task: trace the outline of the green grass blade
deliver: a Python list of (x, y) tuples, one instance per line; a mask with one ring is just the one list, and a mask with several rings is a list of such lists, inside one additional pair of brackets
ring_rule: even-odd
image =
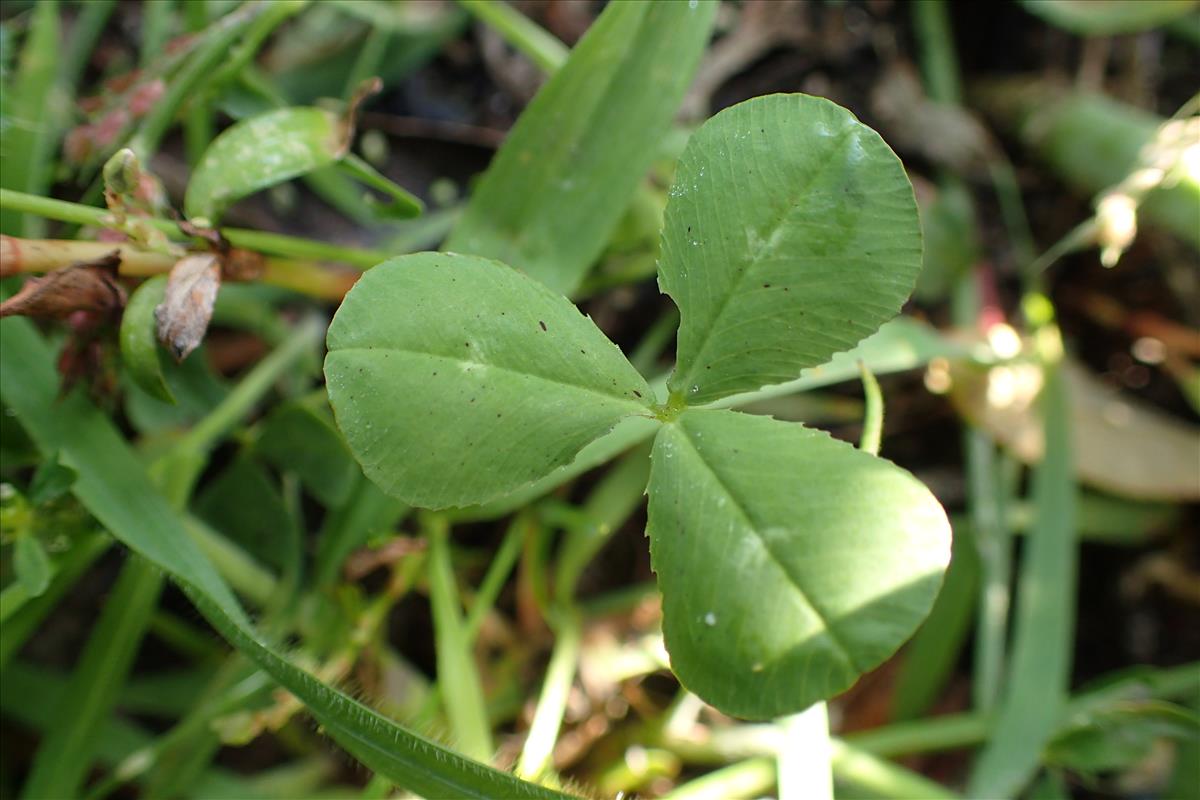
[(558, 292), (572, 293), (603, 249), (648, 168), (685, 91), (709, 37), (717, 5), (709, 2), (611, 3), (525, 110), (482, 178), (461, 219), (444, 246), (449, 251), (486, 256), (517, 267)]
[(277, 26), (304, 5), (291, 0), (270, 4), (244, 3), (236, 10), (212, 25), (201, 35), (203, 41), (191, 55), (171, 81), (163, 97), (150, 109), (129, 141), (128, 146), (144, 160), (154, 153), (178, 111), (187, 100), (195, 96), (219, 74), (218, 69), (223, 59), (227, 59), (231, 47), (259, 17)]
[(460, 4), (482, 21), (494, 29), (519, 51), (523, 53), (545, 72), (552, 73), (560, 68), (569, 56), (569, 50), (562, 42), (506, 2), (497, 2), (493, 0), (458, 0)]
[(156, 0), (156, 2), (143, 3), (140, 28), (141, 36), (141, 43), (139, 51), (139, 62), (143, 68), (149, 66), (162, 51), (171, 35), (171, 26), (175, 17), (175, 0)]
[(838, 740), (833, 740), (833, 766), (839, 783), (846, 783), (860, 789), (866, 789), (871, 796), (899, 800), (953, 800), (959, 796), (917, 773), (881, 759)]
[(553, 767), (552, 759), (554, 747), (560, 731), (579, 660), (582, 630), (579, 617), (572, 613), (562, 615), (561, 621), (555, 625), (555, 643), (532, 723), (517, 766), (517, 774), (530, 779), (538, 779)]
[(776, 773), (774, 760), (765, 757), (745, 760), (714, 771), (680, 786), (666, 796), (666, 800), (730, 800), (763, 796), (776, 783)]
[[(18, 584), (6, 588), (0, 596), (0, 668), (7, 664), (11, 658), (29, 638), (62, 596), (91, 565), (113, 542), (108, 536), (92, 535), (85, 539), (75, 542), (69, 552), (61, 559), (46, 591), (32, 599)], [(13, 591), (19, 590), (19, 596)]]
[(907, 646), (895, 687), (892, 717), (897, 720), (913, 719), (924, 713), (935, 701), (951, 675), (969, 631), (979, 578), (979, 565), (974, 540), (962, 525), (954, 525), (951, 561), (941, 590), (929, 615)]
[(1006, 503), (1010, 481), (1001, 480), (1000, 465), (1007, 465), (1010, 474), (1017, 466), (1010, 458), (1001, 456), (986, 432), (969, 426), (963, 435), (966, 459), (968, 505), (974, 542), (980, 566), (981, 580), (976, 629), (972, 693), (975, 708), (983, 712), (995, 709), (1003, 679), (1005, 650), (1007, 644), (1011, 593), (1013, 545), (1011, 529), (1006, 520)]
[(55, 720), (39, 748), (22, 792), (23, 798), (64, 798), (77, 796), (94, 757), (97, 734), (111, 713), (155, 608), (163, 583), (163, 572), (138, 556), (131, 556), (127, 561), (92, 633), (76, 668), (58, 701)]
[(865, 362), (859, 362), (860, 369), (865, 399), (865, 407), (863, 424), (859, 448), (864, 451), (873, 455), (878, 455), (881, 447), (884, 419), (884, 403), (879, 383)]
[[(22, 664), (7, 669), (0, 684), (0, 708), (5, 716), (34, 731), (44, 732), (52, 726), (56, 710), (51, 703), (30, 702), (35, 699), (60, 695), (66, 688), (66, 679), (46, 670)], [(106, 720), (96, 736), (95, 760), (106, 767), (117, 767), (128, 754), (154, 747), (156, 738), (140, 727), (119, 717), (112, 717)], [(214, 767), (193, 783), (190, 796), (214, 800), (244, 800), (251, 797), (280, 797), (266, 792), (255, 794), (239, 775)]]
[(491, 611), (500, 592), (516, 564), (519, 557), (527, 534), (532, 535), (536, 529), (536, 522), (532, 514), (525, 513), (517, 515), (506, 531), (503, 541), (492, 557), (487, 570), (473, 598), (473, 602), (464, 622), (465, 636), (468, 642), (473, 643), (487, 615)]
[[(45, 141), (55, 138), (48, 134), (55, 115), (55, 99), (51, 94), (55, 79), (61, 42), (58, 2), (52, 0), (34, 5), (29, 28), (16, 71), (17, 79), (4, 102), (4, 138), (0, 146), (4, 167), (0, 172), (0, 187), (42, 194), (48, 186), (49, 174), (46, 162), (49, 153)], [(0, 232), (36, 238), (43, 232), (45, 226), (38, 220), (5, 210), (0, 216)]]
[(108, 782), (110, 786), (105, 792), (94, 791), (94, 795), (105, 796), (120, 783), (127, 782), (143, 772), (152, 770), (146, 790), (147, 797), (175, 797), (181, 795), (209, 765), (222, 745), (213, 723), (220, 717), (258, 706), (260, 700), (269, 700), (272, 683), (241, 655), (236, 653), (229, 657), (192, 698), (191, 705), (172, 728), (161, 733), (150, 747), (128, 755)]
[(970, 797), (1015, 797), (1035, 773), (1042, 750), (1060, 722), (1065, 706), (1071, 666), (1077, 562), (1075, 531), (1076, 502), (1072, 463), (1070, 424), (1064, 380), (1057, 365), (1048, 365), (1041, 402), (1045, 423), (1045, 458), (1034, 470), (1032, 489), (1035, 515), (1019, 577), (1012, 652), (1007, 679), (992, 736), (979, 757), (967, 786)]
[(228, 587), (188, 537), (179, 518), (149, 480), (139, 460), (107, 418), (78, 393), (56, 403), (58, 388), (52, 351), (25, 319), (7, 318), (0, 322), (0, 394), (44, 453), (57, 451), (80, 474), (73, 488), (75, 495), (116, 537), (173, 576), (214, 629), (301, 700), (326, 731), (369, 768), (386, 775), (398, 785), (427, 797), (562, 797), (557, 793), (522, 781), (450, 751), (398, 725), (316, 679), (260, 640)]
[(463, 624), (459, 594), (451, 562), (448, 527), (443, 517), (429, 516), (424, 524), (429, 546), (429, 585), (436, 641), (438, 686), (458, 747), (467, 754), (482, 761), (490, 760), (493, 754), (493, 745), (481, 680)]
[[(1200, 737), (1195, 737), (1179, 742), (1176, 746), (1176, 761), (1165, 797), (1171, 800), (1184, 800), (1200, 783)], [(1187, 704), (1194, 713), (1200, 714), (1200, 680), (1195, 685), (1189, 693)]]

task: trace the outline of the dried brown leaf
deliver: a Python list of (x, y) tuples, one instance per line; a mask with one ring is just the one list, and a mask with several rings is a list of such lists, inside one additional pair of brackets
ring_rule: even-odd
[(368, 99), (382, 90), (383, 82), (379, 77), (370, 77), (360, 82), (355, 89), (340, 119), (337, 132), (338, 140), (334, 149), (336, 157), (340, 159), (348, 152), (353, 139), (360, 106)]
[(174, 266), (169, 275), (163, 301), (155, 310), (158, 338), (178, 361), (182, 361), (202, 342), (211, 318), (221, 279), (219, 256), (205, 253), (186, 256)]
[(0, 316), (20, 315), (32, 317), (61, 319), (79, 311), (108, 313), (120, 310), (125, 305), (126, 293), (115, 278), (121, 258), (119, 252), (115, 251), (96, 261), (76, 264), (27, 281), (15, 295), (0, 304)]
[[(1078, 364), (1068, 360), (1063, 367), (1071, 410), (1075, 472), (1083, 482), (1118, 495), (1148, 500), (1197, 501), (1200, 497), (1200, 427), (1167, 415), (1109, 386)], [(1043, 454), (1043, 434), (1035, 400), (1041, 387), (1040, 372), (1034, 364), (995, 367), (984, 372), (964, 367), (955, 370), (952, 398), (962, 413), (1025, 463), (1037, 463)]]

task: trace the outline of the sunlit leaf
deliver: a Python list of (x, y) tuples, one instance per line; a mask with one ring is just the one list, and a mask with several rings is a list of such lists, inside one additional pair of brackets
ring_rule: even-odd
[(510, 267), (476, 257), (428, 253), (399, 257), (368, 271), (349, 293), (330, 326), (325, 371), (330, 399), (339, 425), (366, 474), (388, 493), (413, 505), (427, 507), (459, 506), (488, 500), (518, 488), (571, 461), (584, 446), (613, 427), (624, 416), (648, 413), (652, 391), (621, 353), (571, 302)]
[(692, 138), (679, 163), (665, 216), (659, 272), (661, 288), (674, 299), (682, 314), (676, 369), (669, 387), (693, 406), (796, 378), (802, 369), (826, 362), (835, 352), (851, 348), (896, 313), (912, 290), (921, 264), (920, 228), (912, 188), (899, 160), (876, 133), (829, 100), (802, 95), (775, 95), (749, 100), (713, 116)]
[(766, 719), (799, 710), (840, 692), (895, 651), (928, 613), (940, 586), (950, 549), (950, 527), (938, 502), (914, 477), (888, 462), (804, 426), (723, 410), (688, 410), (659, 432), (653, 452), (648, 529), (653, 564), (663, 596), (664, 634), (673, 669), (685, 686), (729, 715)]

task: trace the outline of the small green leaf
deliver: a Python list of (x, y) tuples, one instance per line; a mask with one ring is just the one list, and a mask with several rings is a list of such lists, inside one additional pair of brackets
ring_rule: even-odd
[(1052, 739), (1046, 749), (1045, 758), (1047, 762), (1087, 774), (1129, 769), (1149, 756), (1154, 743), (1165, 738), (1183, 740), (1200, 738), (1200, 721), (1192, 710), (1168, 702), (1156, 700), (1142, 700), (1127, 702), (1072, 720), (1070, 725)]
[(347, 295), (330, 328), (325, 371), (330, 400), (338, 424), (367, 476), (390, 494), (412, 505), (433, 508), (480, 503), (514, 490), (571, 461), (581, 449), (627, 416), (648, 413), (652, 390), (613, 344), (569, 301), (516, 270), (484, 259), (450, 254), (423, 253), (394, 259), (368, 271)]
[(352, 155), (348, 155), (350, 129), (345, 121), (327, 110), (309, 107), (291, 107), (272, 111), (238, 122), (223, 132), (209, 146), (190, 179), (185, 198), (185, 211), (189, 218), (206, 218), (214, 223), (228, 205), (245, 196), (302, 175), (337, 164), (365, 183), (386, 192), (392, 199), (391, 204), (376, 204), (389, 217), (410, 217), (420, 213), (422, 205), (419, 200)]
[(914, 477), (888, 462), (804, 426), (722, 410), (686, 410), (656, 436), (649, 490), (649, 525), (652, 561), (663, 597), (664, 634), (673, 669), (685, 686), (727, 714), (749, 718), (768, 718), (794, 712), (841, 692), (896, 650), (929, 612), (949, 559), (951, 531), (939, 503)]
[(24, 588), (29, 597), (39, 597), (48, 587), (53, 571), (48, 557), (38, 538), (30, 533), (17, 537), (14, 546), (14, 566), (17, 580)]
[(639, 182), (643, 179), (708, 42), (717, 3), (694, 2), (610, 3), (576, 46), (562, 68), (549, 79), (519, 119), (479, 183), (459, 223), (444, 246), (446, 250), (489, 257), (508, 263), (563, 294), (572, 292), (601, 253)]
[(77, 476), (75, 470), (59, 461), (58, 455), (54, 454), (39, 465), (30, 484), (29, 495), (30, 502), (34, 505), (41, 505), (56, 499), (69, 491)]
[(155, 309), (163, 302), (167, 280), (167, 275), (158, 275), (147, 280), (133, 292), (124, 311), (120, 328), (120, 349), (123, 362), (130, 375), (139, 387), (158, 400), (174, 404), (175, 399), (165, 380), (156, 332)]
[(188, 218), (204, 217), (214, 222), (226, 206), (240, 198), (306, 173), (335, 163), (348, 147), (336, 115), (326, 110), (308, 107), (292, 107), (269, 112), (237, 123), (218, 136), (208, 148), (189, 181), (185, 197), (185, 211)]
[(803, 368), (815, 366), (874, 332), (885, 321), (896, 314), (912, 289), (921, 265), (921, 235), (915, 199), (901, 163), (879, 136), (829, 100), (796, 94), (759, 97), (727, 109), (706, 122), (690, 141), (680, 161), (665, 214), (659, 270), (661, 287), (680, 307), (682, 319), (678, 342), (678, 366), (668, 386), (693, 406), (795, 378)]

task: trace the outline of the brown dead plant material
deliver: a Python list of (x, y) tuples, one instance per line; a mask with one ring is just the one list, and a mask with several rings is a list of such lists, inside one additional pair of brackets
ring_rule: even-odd
[(214, 254), (192, 254), (181, 259), (170, 272), (163, 301), (155, 310), (158, 337), (178, 362), (182, 361), (201, 343), (207, 330), (221, 281), (220, 258)]
[(117, 273), (121, 260), (119, 252), (114, 251), (92, 262), (80, 262), (40, 277), (30, 278), (15, 295), (0, 304), (0, 317), (17, 315), (39, 318), (63, 319), (77, 312), (98, 312), (104, 315), (116, 313), (123, 309), (126, 301), (126, 292), (117, 281)]

